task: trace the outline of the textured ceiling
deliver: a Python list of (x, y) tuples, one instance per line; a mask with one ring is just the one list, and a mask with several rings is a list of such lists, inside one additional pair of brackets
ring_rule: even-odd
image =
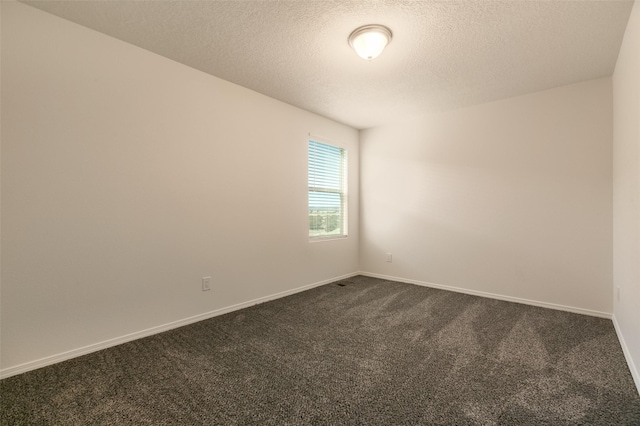
[[(612, 74), (632, 5), (632, 1), (347, 1), (108, 1), (23, 1), (30, 5), (277, 99), (358, 128), (367, 128), (389, 123), (427, 112), (438, 112), (536, 91)], [(353, 28), (370, 23), (384, 24), (393, 30), (393, 39), (381, 56), (372, 62), (363, 61), (349, 47), (347, 39)]]

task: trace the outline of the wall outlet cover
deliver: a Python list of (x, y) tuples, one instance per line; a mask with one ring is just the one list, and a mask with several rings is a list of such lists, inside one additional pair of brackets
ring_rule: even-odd
[(211, 277), (203, 277), (202, 280), (202, 291), (209, 291), (211, 288)]

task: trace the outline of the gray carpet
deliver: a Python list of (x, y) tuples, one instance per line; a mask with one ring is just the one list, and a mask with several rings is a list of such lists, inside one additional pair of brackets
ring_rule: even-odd
[(275, 424), (389, 425), (396, 424), (461, 425), (640, 425), (640, 398), (634, 386), (611, 321), (579, 315), (359, 276), (16, 376), (0, 381), (1, 425), (148, 425)]

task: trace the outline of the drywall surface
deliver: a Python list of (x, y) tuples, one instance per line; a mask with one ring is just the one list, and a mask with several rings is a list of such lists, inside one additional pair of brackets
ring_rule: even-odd
[[(353, 273), (358, 270), (358, 131), (211, 76), (17, 2), (2, 2), (2, 245), (1, 368), (5, 370), (173, 322)], [(309, 132), (343, 144), (349, 149), (350, 236), (345, 239), (310, 244), (308, 238), (307, 195), (307, 141)], [(201, 278), (212, 276), (212, 291), (201, 292)]]
[(631, 14), (613, 77), (614, 111), (613, 150), (613, 217), (614, 315), (618, 330), (626, 350), (626, 354), (637, 385), (640, 390), (640, 198), (640, 3), (636, 1)]
[[(421, 120), (361, 131), (361, 161), (361, 269), (369, 273), (458, 288), (471, 291), (607, 314), (612, 312), (612, 206), (612, 87), (611, 78), (603, 78), (436, 115), (426, 115)], [(392, 253), (392, 262), (387, 262), (385, 253)]]

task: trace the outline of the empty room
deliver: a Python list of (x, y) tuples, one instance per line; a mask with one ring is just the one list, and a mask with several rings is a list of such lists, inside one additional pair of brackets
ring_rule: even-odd
[(636, 1), (490, 1), (486, 0), (364, 1), (4, 1), (0, 1), (0, 233), (0, 425), (101, 425), (324, 424), (337, 425), (640, 425), (640, 3)]

